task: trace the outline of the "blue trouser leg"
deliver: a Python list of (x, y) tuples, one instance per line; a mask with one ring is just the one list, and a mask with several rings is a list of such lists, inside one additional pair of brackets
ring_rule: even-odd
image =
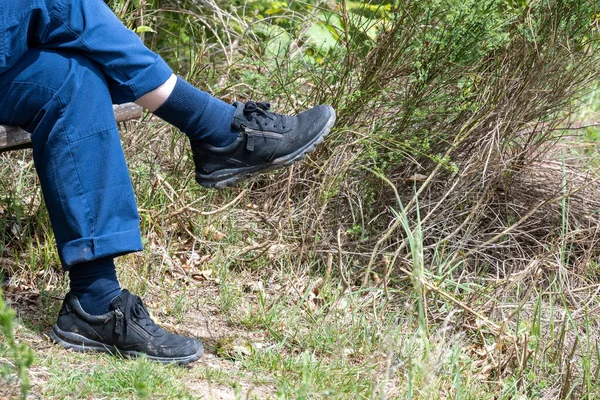
[(133, 101), (164, 83), (173, 72), (161, 58), (146, 48), (135, 34), (124, 27), (102, 0), (0, 0), (0, 123), (21, 126), (32, 133), (34, 160), (53, 227), (61, 261), (66, 269), (75, 264), (108, 256), (115, 256), (141, 249), (138, 214), (110, 103)]
[(121, 146), (118, 132), (112, 109), (111, 96), (104, 73), (99, 65), (80, 54), (66, 51), (30, 49), (7, 71), (0, 75), (0, 122), (21, 126), (32, 133), (34, 163), (41, 182), (42, 189), (53, 227), (61, 261), (66, 269), (75, 264), (95, 259), (141, 250), (139, 219), (131, 183)]
[(133, 101), (163, 84), (171, 76), (172, 71), (163, 59), (145, 47), (137, 35), (125, 27), (102, 0), (0, 0), (0, 74), (11, 68), (29, 48), (42, 48), (77, 52), (97, 64), (107, 78), (113, 102), (118, 103)]

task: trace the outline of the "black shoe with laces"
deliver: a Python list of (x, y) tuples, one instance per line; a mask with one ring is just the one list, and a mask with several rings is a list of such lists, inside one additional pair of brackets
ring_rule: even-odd
[(88, 314), (82, 309), (77, 297), (71, 294), (67, 294), (59, 314), (58, 320), (50, 332), (51, 339), (66, 348), (82, 352), (91, 351), (106, 352), (127, 357), (134, 357), (145, 355), (151, 360), (166, 363), (186, 364), (199, 359), (203, 354), (204, 350), (202, 344), (197, 340), (170, 333), (154, 323), (140, 298), (124, 289), (123, 292), (112, 300), (109, 313), (97, 316)]
[(315, 146), (323, 141), (323, 137), (328, 134), (335, 121), (335, 112), (332, 107), (325, 105), (316, 106), (295, 116), (282, 115), (270, 112), (270, 104), (249, 101), (245, 103), (235, 102), (236, 110), (232, 123), (232, 128), (240, 130), (236, 141), (225, 147), (216, 147), (197, 141), (190, 141), (196, 167), (196, 181), (202, 186), (219, 189), (235, 186), (238, 182), (258, 173), (290, 165), (314, 150)]

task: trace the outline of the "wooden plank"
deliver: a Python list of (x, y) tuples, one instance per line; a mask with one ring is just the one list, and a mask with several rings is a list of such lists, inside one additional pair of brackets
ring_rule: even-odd
[(115, 116), (117, 122), (122, 122), (134, 119), (141, 118), (143, 114), (143, 108), (135, 103), (124, 103), (126, 104), (113, 105), (113, 109)]
[[(3, 152), (18, 149), (31, 147), (31, 142), (30, 133), (29, 133), (18, 127), (0, 125), (0, 153)], [(126, 103), (119, 105), (113, 105), (113, 109), (115, 116), (117, 122), (122, 122), (133, 119), (140, 118), (143, 114), (143, 108), (135, 103)]]
[(0, 151), (3, 149), (26, 145), (31, 143), (30, 137), (30, 133), (27, 132), (18, 127), (4, 126), (0, 125)]

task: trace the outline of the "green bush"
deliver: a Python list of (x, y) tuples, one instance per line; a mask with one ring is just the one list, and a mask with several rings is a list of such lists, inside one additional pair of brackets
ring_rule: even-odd
[[(397, 201), (388, 188), (369, 170), (388, 176), (408, 205), (407, 216), (414, 219), (416, 203), (423, 211), (436, 210), (427, 217), (424, 241), (431, 247), (442, 245), (451, 252), (471, 245), (495, 259), (514, 256), (514, 250), (531, 255), (547, 249), (540, 239), (561, 236), (560, 214), (548, 209), (529, 215), (528, 210), (555, 197), (562, 180), (556, 175), (530, 187), (526, 184), (535, 166), (561, 135), (555, 129), (577, 110), (577, 100), (586, 94), (600, 75), (597, 2), (590, 0), (451, 0), (359, 2), (345, 1), (309, 2), (159, 0), (144, 2), (114, 0), (111, 4), (134, 29), (147, 24), (155, 33), (147, 32), (144, 40), (168, 59), (180, 73), (221, 97), (273, 100), (280, 111), (298, 111), (313, 103), (330, 103), (337, 109), (338, 121), (326, 145), (317, 152), (317, 164), (336, 163), (337, 169), (303, 169), (323, 192), (301, 182), (296, 188), (297, 195), (306, 198), (302, 213), (315, 223), (308, 234), (326, 242), (335, 242), (339, 225), (361, 230), (367, 253), (395, 217), (388, 209)], [(528, 230), (497, 239), (510, 240), (500, 253), (495, 243), (486, 243), (509, 226), (518, 226), (527, 220)], [(582, 208), (573, 224), (593, 214)], [(403, 240), (399, 233), (387, 236), (390, 245)], [(360, 215), (349, 209), (358, 205)], [(417, 190), (419, 202), (411, 201)]]
[(24, 399), (29, 391), (28, 369), (33, 364), (33, 353), (26, 344), (20, 344), (16, 342), (14, 334), (15, 324), (15, 311), (6, 305), (1, 290), (0, 292), (0, 338), (0, 355), (4, 355), (8, 356), (8, 363), (4, 364), (0, 364), (0, 377), (4, 379), (13, 379), (15, 374), (20, 381), (21, 387), (21, 393)]

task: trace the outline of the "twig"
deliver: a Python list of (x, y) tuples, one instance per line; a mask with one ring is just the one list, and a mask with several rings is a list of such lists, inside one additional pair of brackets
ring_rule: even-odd
[(338, 261), (338, 266), (343, 285), (342, 293), (344, 293), (350, 286), (350, 285), (345, 276), (343, 269), (342, 255), (341, 234), (341, 228), (339, 228), (337, 234), (337, 239)]
[(259, 244), (255, 245), (248, 246), (241, 249), (239, 253), (236, 255), (236, 259), (238, 259), (242, 256), (252, 251), (256, 250), (261, 249), (271, 244), (273, 242), (267, 241), (266, 241)]
[[(423, 278), (417, 278), (423, 286), (432, 291), (444, 297), (457, 305), (466, 311), (480, 319), (483, 324), (493, 331), (497, 336), (504, 335), (514, 340), (518, 339), (514, 335), (507, 333), (503, 332), (501, 327), (479, 312), (473, 309), (450, 294), (439, 288), (435, 285), (429, 282)], [(407, 276), (412, 277), (414, 276), (412, 272), (402, 267), (398, 269), (407, 275)]]
[(392, 268), (390, 268), (390, 263), (388, 257), (384, 255), (383, 260), (383, 282), (385, 298), (385, 302), (382, 307), (380, 317), (383, 321), (384, 314), (388, 304), (390, 303), (390, 299), (388, 287), (388, 281)]
[(224, 211), (235, 204), (247, 193), (248, 189), (244, 189), (239, 195), (230, 202), (223, 206), (217, 209), (210, 211), (204, 212), (204, 211), (199, 213), (200, 215), (205, 216), (213, 215), (221, 212)]
[(224, 211), (230, 207), (236, 204), (246, 193), (248, 189), (244, 189), (233, 200), (221, 207), (211, 211), (200, 211), (191, 207), (194, 204), (205, 198), (204, 196), (181, 208), (169, 214), (165, 217), (166, 219), (171, 218), (180, 214), (186, 211), (191, 211), (195, 212), (200, 215), (205, 216), (213, 215)]
[(578, 343), (579, 336), (575, 336), (575, 341), (571, 350), (568, 360), (566, 361), (567, 365), (567, 370), (565, 376), (564, 383), (561, 392), (560, 399), (567, 399), (570, 392), (571, 383), (572, 367), (573, 363), (575, 362), (574, 357), (575, 353)]
[(288, 212), (288, 216), (290, 227), (293, 232), (294, 229), (293, 219), (292, 217), (291, 196), (291, 189), (292, 181), (294, 170), (294, 165), (292, 165), (289, 169), (289, 171), (287, 183), (287, 196), (286, 201)]
[(592, 127), (596, 127), (600, 126), (600, 121), (593, 121), (592, 123), (572, 126), (560, 127), (549, 129), (547, 130), (550, 131), (560, 131), (579, 130), (584, 129)]
[(201, 197), (193, 201), (189, 204), (182, 207), (177, 210), (172, 212), (166, 216), (165, 217), (166, 219), (171, 218), (180, 214), (190, 209), (192, 205), (196, 204), (197, 203), (206, 198), (206, 196), (201, 196)]
[[(155, 178), (156, 176), (157, 182), (161, 184), (161, 188), (165, 194), (169, 199), (171, 203), (175, 203), (174, 197), (175, 198), (179, 198), (178, 194), (173, 188), (159, 173), (154, 173)], [(165, 186), (168, 188), (171, 194), (166, 190), (165, 191)]]

